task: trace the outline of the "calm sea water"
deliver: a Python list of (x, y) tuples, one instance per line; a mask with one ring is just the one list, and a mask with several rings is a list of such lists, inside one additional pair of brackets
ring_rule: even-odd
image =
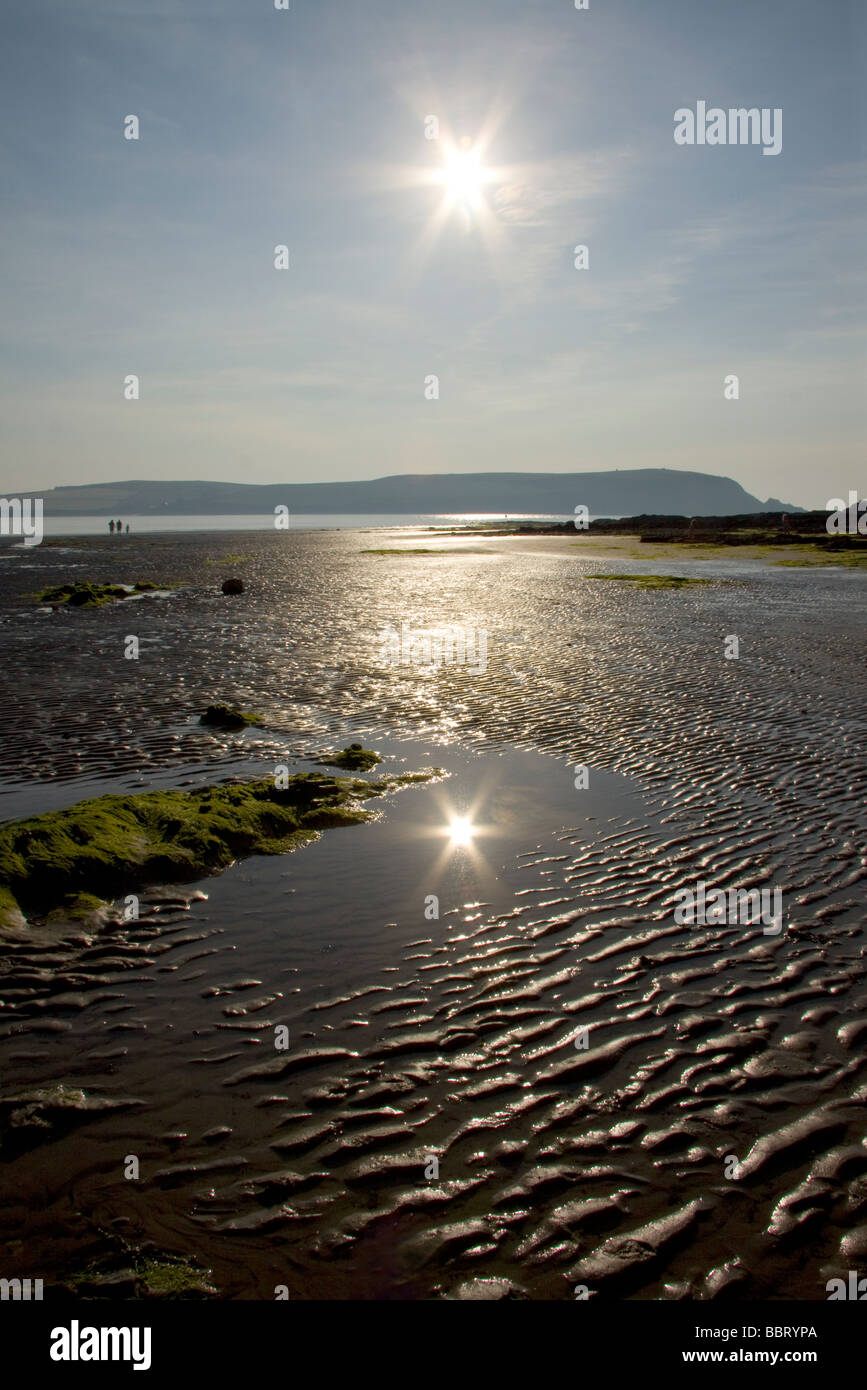
[[(507, 519), (503, 513), (482, 514), (377, 514), (363, 515), (341, 514), (290, 514), (290, 530), (331, 530), (394, 528), (419, 525), (448, 526), (463, 523), (494, 522)], [(274, 529), (274, 516), (270, 513), (244, 515), (227, 514), (223, 515), (137, 516), (122, 516), (123, 525), (130, 524), (131, 533), (225, 531), (239, 530), (268, 532)], [(53, 517), (46, 515), (44, 521), (44, 535), (49, 536), (108, 534), (108, 518), (103, 516)], [(544, 514), (508, 514), (508, 520), (563, 521), (571, 518)]]

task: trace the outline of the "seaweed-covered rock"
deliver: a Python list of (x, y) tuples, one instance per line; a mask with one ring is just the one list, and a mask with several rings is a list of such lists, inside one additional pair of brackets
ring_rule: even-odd
[(224, 705), (210, 705), (200, 719), (201, 724), (232, 730), (239, 730), (244, 728), (248, 725), (260, 722), (258, 716), (241, 711), (237, 708)]
[(229, 577), (222, 582), (221, 590), (224, 595), (237, 595), (245, 592), (245, 586), (242, 580), (237, 577)]
[(215, 1297), (218, 1292), (211, 1281), (211, 1271), (180, 1257), (131, 1248), (118, 1255), (107, 1255), (91, 1264), (84, 1271), (70, 1275), (60, 1287), (60, 1293), (78, 1299), (99, 1300), (133, 1299), (142, 1300), (206, 1299)]
[(131, 597), (136, 594), (155, 592), (159, 586), (152, 581), (138, 581), (131, 585), (97, 583), (87, 581), (62, 584), (44, 589), (35, 596), (39, 602), (58, 608), (94, 607), (114, 603)]
[(322, 765), (340, 767), (349, 770), (368, 770), (382, 761), (381, 756), (373, 750), (364, 749), (360, 743), (352, 743), (345, 749), (329, 754), (324, 754), (315, 760)]
[(38, 594), (37, 598), (43, 603), (55, 606), (64, 605), (70, 607), (99, 606), (126, 598), (129, 592), (126, 588), (120, 585), (101, 584), (88, 582), (78, 582), (51, 587)]
[(315, 839), (321, 829), (358, 823), (370, 817), (360, 802), (439, 775), (436, 768), (371, 782), (349, 777), (340, 778), (318, 773), (298, 774), (279, 787), (273, 778), (200, 788), (191, 791), (167, 790), (93, 798), (64, 809), (0, 826), (0, 911), (7, 919), (17, 913), (42, 915), (65, 904), (86, 914), (99, 911), (98, 900), (108, 901), (142, 886), (193, 880), (226, 867), (239, 855), (283, 853)]

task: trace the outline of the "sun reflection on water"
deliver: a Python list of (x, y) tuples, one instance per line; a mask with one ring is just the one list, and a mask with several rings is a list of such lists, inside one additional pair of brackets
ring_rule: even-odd
[(451, 821), (448, 828), (451, 845), (458, 847), (469, 847), (477, 830), (468, 816), (456, 816)]

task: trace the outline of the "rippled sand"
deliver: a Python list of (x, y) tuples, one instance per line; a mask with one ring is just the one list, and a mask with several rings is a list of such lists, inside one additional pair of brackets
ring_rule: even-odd
[[(110, 1250), (123, 1269), (128, 1246), (193, 1256), (227, 1297), (270, 1297), (280, 1283), (295, 1297), (572, 1297), (580, 1284), (602, 1296), (824, 1298), (824, 1281), (867, 1260), (867, 1144), (864, 1140), (864, 599), (867, 583), (858, 573), (775, 571), (735, 562), (631, 566), (715, 578), (702, 588), (648, 593), (581, 577), (600, 568), (558, 542), (479, 541), (480, 554), (363, 556), (363, 548), (412, 544), (382, 533), (248, 534), (91, 542), (0, 557), (0, 625), (5, 715), (0, 758), (0, 817), (27, 815), (97, 793), (257, 771), (356, 739), (384, 750), (388, 772), (436, 762), (450, 774), (442, 784), (399, 792), (376, 824), (336, 831), (292, 857), (249, 860), (183, 894), (151, 894), (140, 922), (101, 935), (6, 944), (0, 1010), (0, 1238), (25, 1241), (5, 1271), (60, 1281)], [(415, 628), (451, 624), (488, 631), (487, 672), (380, 667), (381, 629), (406, 619)], [(717, 887), (781, 886), (788, 929), (677, 927), (672, 894), (700, 878)], [(20, 597), (64, 578), (184, 583), (173, 596), (93, 611), (41, 614)], [(223, 737), (197, 727), (195, 714), (216, 697), (262, 713), (269, 727)], [(451, 810), (471, 811), (487, 831), (463, 852), (439, 834)], [(219, 579), (238, 569), (249, 586), (241, 598), (221, 597)], [(590, 789), (576, 790), (568, 763), (591, 766)], [(122, 659), (126, 634), (140, 635), (140, 661)], [(140, 1181), (123, 1179), (128, 1154), (141, 1158)], [(726, 635), (739, 635), (740, 660), (723, 659)], [(242, 566), (205, 563), (234, 552), (251, 556)], [(289, 1049), (274, 1050), (274, 1025), (288, 1026)], [(440, 896), (439, 920), (424, 917), (427, 895)]]

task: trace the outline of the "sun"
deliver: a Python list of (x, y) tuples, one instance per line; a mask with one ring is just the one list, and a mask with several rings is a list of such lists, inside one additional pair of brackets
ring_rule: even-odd
[(394, 190), (423, 189), (431, 196), (426, 218), (418, 214), (418, 234), (408, 257), (407, 268), (415, 279), (442, 236), (447, 238), (447, 252), (455, 249), (458, 231), (472, 238), (465, 248), (485, 253), (492, 278), (504, 285), (513, 281), (514, 267), (509, 238), (511, 189), (523, 187), (530, 177), (522, 165), (501, 163), (498, 130), (509, 112), (501, 103), (495, 105), (477, 130), (458, 135), (445, 117), (429, 130), (430, 116), (422, 117), (421, 112), (431, 106), (415, 103), (416, 113), (423, 122), (427, 159), (412, 166), (391, 166), (384, 182), (381, 168), (374, 179), (379, 188)]
[(482, 191), (484, 186), (492, 181), (493, 173), (482, 165), (481, 148), (465, 146), (446, 145), (444, 150), (443, 167), (435, 176), (435, 181), (441, 184), (444, 189), (448, 206), (460, 206), (467, 209), (478, 209), (483, 202)]

